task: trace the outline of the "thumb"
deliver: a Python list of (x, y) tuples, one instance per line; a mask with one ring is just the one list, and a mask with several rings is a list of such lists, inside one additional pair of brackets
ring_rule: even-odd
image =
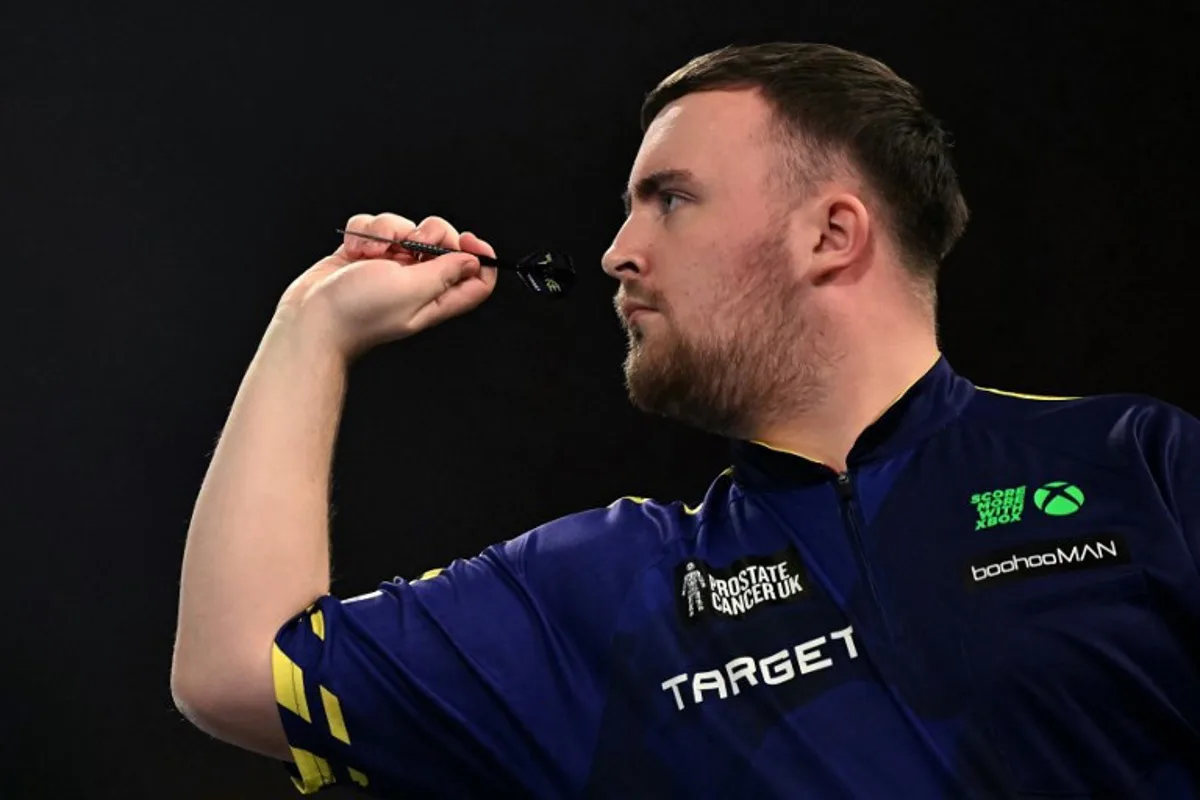
[(468, 254), (457, 253), (446, 255), (437, 259), (438, 263), (435, 275), (439, 285), (436, 288), (437, 294), (447, 291), (459, 283), (479, 273), (480, 267), (478, 259), (474, 256)]

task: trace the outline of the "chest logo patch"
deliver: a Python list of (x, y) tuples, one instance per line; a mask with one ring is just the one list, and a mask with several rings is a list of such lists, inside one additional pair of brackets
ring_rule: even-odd
[(973, 494), (970, 499), (978, 514), (975, 530), (984, 530), (1001, 525), (1007, 525), (1020, 521), (1025, 505), (1026, 486), (1013, 487)]
[[(972, 494), (970, 501), (977, 511), (976, 531), (1020, 522), (1026, 505), (1027, 486), (1021, 485)], [(1052, 517), (1068, 516), (1078, 512), (1084, 503), (1084, 493), (1079, 487), (1065, 481), (1053, 481), (1043, 485), (1032, 492), (1033, 504), (1038, 510)]]
[(1084, 494), (1080, 488), (1064, 481), (1055, 481), (1046, 484), (1035, 491), (1034, 496), (1034, 503), (1038, 509), (1051, 516), (1065, 516), (1073, 514), (1078, 511), (1084, 502)]
[(741, 617), (760, 607), (792, 602), (803, 598), (807, 592), (808, 578), (795, 549), (790, 547), (776, 554), (743, 558), (724, 568), (715, 568), (697, 559), (687, 560), (676, 567), (676, 603), (681, 619), (688, 623), (696, 623), (706, 619)]
[(976, 556), (968, 563), (964, 577), (968, 586), (994, 585), (1035, 576), (1131, 563), (1127, 543), (1116, 533), (1074, 538), (1034, 541)]

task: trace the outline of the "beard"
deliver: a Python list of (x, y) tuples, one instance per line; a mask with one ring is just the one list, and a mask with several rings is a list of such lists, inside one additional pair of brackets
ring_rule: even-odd
[(651, 321), (655, 331), (626, 326), (629, 347), (623, 367), (630, 402), (641, 411), (661, 415), (716, 435), (747, 439), (764, 426), (808, 411), (822, 399), (826, 370), (832, 362), (824, 317), (814, 310), (803, 310), (801, 291), (791, 276), (785, 234), (778, 226), (746, 245), (739, 263), (736, 295), (716, 313), (709, 316), (707, 328), (695, 335), (685, 336), (673, 325), (670, 315)]

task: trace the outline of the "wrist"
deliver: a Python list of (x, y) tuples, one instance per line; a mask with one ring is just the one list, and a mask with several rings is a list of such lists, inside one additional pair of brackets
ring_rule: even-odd
[(323, 302), (315, 299), (300, 305), (280, 305), (267, 328), (266, 341), (278, 342), (283, 350), (295, 357), (313, 364), (345, 370), (353, 356), (340, 335), (332, 313), (325, 307)]

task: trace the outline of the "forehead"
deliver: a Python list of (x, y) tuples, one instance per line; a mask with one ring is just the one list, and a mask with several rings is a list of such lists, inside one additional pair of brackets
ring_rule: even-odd
[(733, 162), (745, 166), (746, 159), (763, 158), (770, 116), (768, 107), (757, 91), (744, 89), (705, 91), (687, 95), (668, 104), (649, 125), (631, 171), (631, 184), (641, 176), (660, 169), (690, 169), (700, 175), (709, 174)]

